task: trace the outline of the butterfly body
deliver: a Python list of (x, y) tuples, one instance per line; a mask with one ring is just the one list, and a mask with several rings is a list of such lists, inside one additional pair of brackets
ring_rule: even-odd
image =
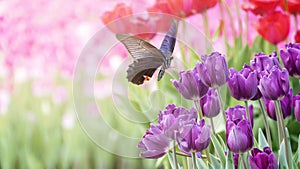
[(166, 69), (169, 68), (172, 60), (173, 59), (172, 54), (175, 46), (177, 30), (177, 21), (173, 21), (168, 32), (163, 41), (159, 50), (154, 46), (147, 42), (143, 40), (133, 36), (122, 34), (116, 34), (117, 39), (121, 41), (125, 46), (135, 61), (129, 65), (127, 72), (127, 77), (128, 81), (138, 85), (142, 84), (146, 81), (150, 80), (155, 71), (161, 66), (158, 76), (158, 82), (162, 78)]

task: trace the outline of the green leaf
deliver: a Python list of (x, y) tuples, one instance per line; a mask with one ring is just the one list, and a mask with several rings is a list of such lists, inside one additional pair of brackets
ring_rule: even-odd
[(209, 169), (215, 169), (209, 162), (208, 165)]
[(168, 152), (168, 159), (172, 169), (175, 169), (174, 162), (173, 154), (170, 152)]
[(286, 162), (285, 148), (284, 141), (282, 141), (280, 145), (279, 154), (278, 160), (279, 162), (279, 168), (282, 169), (286, 168), (287, 169), (288, 167), (287, 160)]
[(213, 133), (211, 136), (211, 140), (215, 149), (216, 152), (221, 161), (223, 168), (225, 168), (225, 164), (226, 158), (224, 151), (224, 148), (223, 150), (222, 146), (218, 140)]
[(234, 166), (233, 160), (232, 156), (233, 158), (231, 151), (228, 151), (228, 153), (226, 157), (226, 169), (234, 169)]
[(214, 168), (217, 169), (221, 168), (221, 166), (220, 161), (216, 158), (218, 157), (213, 156), (215, 155), (210, 154), (211, 160), (211, 162)]
[(300, 169), (300, 134), (299, 136), (298, 142), (298, 146), (297, 153), (298, 151), (297, 155), (298, 153), (297, 164), (299, 167)]
[[(167, 159), (165, 158), (169, 157), (169, 153), (172, 155), (173, 154), (169, 152), (168, 154), (168, 156), (166, 156), (166, 155), (161, 158), (159, 158), (157, 159), (155, 164), (155, 168), (160, 168), (158, 167), (162, 166), (163, 162)], [(172, 158), (173, 158), (174, 157), (172, 157)], [(171, 159), (169, 159), (169, 160), (170, 160)]]
[(197, 168), (200, 168), (198, 169), (203, 168), (207, 168), (207, 166), (204, 161), (200, 158), (197, 158), (196, 156), (196, 162)]
[(264, 147), (269, 146), (267, 141), (265, 137), (263, 132), (262, 132), (261, 128), (259, 128), (258, 139), (258, 146), (260, 150), (261, 148), (261, 151)]

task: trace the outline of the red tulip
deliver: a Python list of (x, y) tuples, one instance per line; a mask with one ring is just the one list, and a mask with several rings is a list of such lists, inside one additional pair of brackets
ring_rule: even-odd
[(290, 27), (290, 18), (288, 14), (279, 11), (275, 11), (267, 14), (260, 18), (258, 22), (254, 24), (254, 26), (258, 32), (262, 37), (268, 41), (273, 44), (276, 44), (286, 39), (288, 35)]
[(154, 6), (148, 9), (149, 12), (159, 12), (166, 13), (178, 16), (179, 17), (187, 17), (196, 13), (200, 13), (207, 9), (214, 7), (217, 3), (217, 0), (156, 0), (156, 2)]
[(299, 29), (296, 33), (295, 38), (295, 43), (300, 43), (300, 31)]
[(132, 14), (132, 10), (128, 5), (127, 7), (124, 3), (121, 3), (117, 4), (113, 10), (114, 11), (109, 11), (104, 13), (101, 17), (102, 21), (103, 21), (103, 23), (107, 25), (108, 23), (113, 21), (119, 18), (130, 15)]
[(274, 10), (279, 2), (279, 0), (251, 0), (247, 2), (245, 2), (242, 6), (242, 8), (247, 11), (251, 11), (253, 13), (257, 15), (264, 15), (266, 13)]
[[(154, 20), (149, 19), (145, 19), (138, 16), (133, 16), (126, 18), (125, 18), (118, 20), (120, 18), (132, 15), (132, 11), (131, 7), (127, 6), (123, 3), (118, 3), (112, 11), (105, 12), (101, 17), (103, 23), (107, 25), (107, 26), (112, 32), (117, 33), (132, 33), (136, 36), (143, 39), (148, 39), (148, 40), (154, 37), (156, 33), (156, 24)], [(143, 32), (150, 32), (148, 33), (141, 33)]]
[[(288, 13), (289, 12), (294, 14), (296, 13), (300, 13), (300, 0), (287, 0)], [(285, 0), (281, 0), (280, 4), (281, 8), (285, 10), (285, 3), (284, 5), (285, 1), (284, 3)]]

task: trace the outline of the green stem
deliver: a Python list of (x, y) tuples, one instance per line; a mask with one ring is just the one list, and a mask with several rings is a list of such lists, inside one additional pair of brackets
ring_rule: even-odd
[(214, 136), (216, 134), (214, 125), (213, 118), (210, 118), (212, 129)]
[(265, 110), (261, 99), (258, 100), (260, 106), (261, 112), (262, 110), (264, 124), (265, 126), (266, 132), (268, 143), (271, 149), (272, 149), (272, 143), (271, 139), (270, 130), (267, 119), (266, 112)]
[[(212, 40), (211, 39), (209, 28), (209, 23), (207, 13), (205, 10), (202, 14), (204, 29), (205, 35), (208, 40)], [(211, 48), (209, 44), (206, 49), (206, 52), (209, 53), (213, 50)]]
[(287, 0), (284, 0), (284, 11), (288, 11), (288, 4)]
[(240, 11), (239, 1), (237, 0), (235, 0), (235, 6), (238, 18), (239, 32), (240, 30), (239, 35), (241, 37), (242, 37), (243, 31), (242, 23)]
[(209, 39), (210, 39), (210, 37), (209, 25), (207, 13), (205, 10), (202, 14), (203, 20), (204, 29), (206, 37)]
[(193, 168), (193, 169), (197, 169), (196, 162), (196, 154), (193, 150), (192, 154)]
[[(175, 169), (178, 169), (178, 165), (177, 165), (177, 157), (176, 157), (176, 141), (175, 141), (177, 139), (175, 138), (175, 140), (173, 141), (173, 159), (174, 159), (174, 167), (175, 167)], [(176, 136), (175, 136), (176, 137)]]
[(297, 15), (296, 14), (292, 15), (294, 16), (295, 28), (296, 32), (298, 30), (298, 26)]
[(237, 33), (236, 35), (236, 30), (233, 28), (235, 28), (234, 23), (233, 17), (232, 16), (230, 7), (228, 6), (224, 0), (221, 0), (221, 1), (225, 8), (230, 20), (230, 24), (232, 29), (233, 35), (233, 37), (236, 37)]
[[(285, 146), (286, 159), (288, 164), (288, 168), (290, 168), (292, 164), (290, 164), (290, 158), (288, 150), (289, 149), (287, 136), (286, 131), (286, 130), (283, 117), (282, 111), (281, 107), (280, 102), (278, 99), (277, 101), (275, 101), (277, 109), (279, 110), (279, 117), (281, 125), (282, 132)], [(278, 118), (277, 119), (278, 121)]]
[(248, 103), (247, 99), (245, 102), (245, 105), (247, 118), (251, 123), (251, 119), (249, 111)]
[(223, 102), (221, 97), (221, 93), (220, 88), (217, 88), (217, 93), (220, 106), (221, 114), (222, 112), (223, 118), (225, 123), (223, 124), (226, 124), (226, 117), (224, 109)]
[(247, 169), (245, 161), (243, 155), (243, 153), (241, 153), (240, 155), (239, 153), (239, 158), (240, 158), (243, 165), (244, 169)]
[[(183, 153), (175, 151), (176, 155), (182, 156), (185, 157), (189, 157), (189, 156)], [(170, 149), (169, 152), (174, 153), (174, 151)]]
[(249, 28), (248, 30), (249, 18), (249, 14), (247, 11), (246, 15), (245, 22), (246, 27), (245, 25), (245, 38), (247, 43), (249, 42), (248, 38), (249, 40), (248, 35), (249, 33), (248, 32)]
[(194, 100), (194, 105), (198, 113), (199, 120), (203, 118), (203, 114), (201, 108), (199, 104), (199, 100)]
[(278, 135), (279, 142), (279, 146), (280, 148), (280, 144), (282, 140), (282, 130), (280, 129), (282, 129), (280, 120), (280, 116), (279, 113), (280, 113), (277, 106), (276, 105), (276, 101), (274, 101), (275, 107), (276, 117), (277, 121)]
[(224, 42), (227, 50), (226, 50), (227, 52), (227, 56), (228, 54), (228, 50), (229, 52), (228, 47), (229, 49), (228, 41), (227, 28), (225, 24), (225, 16), (223, 6), (221, 2), (221, 0), (218, 1), (220, 1), (219, 4), (220, 11), (222, 20), (224, 25), (223, 28), (224, 38)]
[(209, 150), (207, 147), (205, 150), (207, 158), (207, 160), (210, 164), (211, 162), (211, 160)]
[(187, 164), (187, 168), (190, 169), (191, 168), (190, 163), (191, 165), (190, 161), (190, 157), (188, 157), (186, 158)]

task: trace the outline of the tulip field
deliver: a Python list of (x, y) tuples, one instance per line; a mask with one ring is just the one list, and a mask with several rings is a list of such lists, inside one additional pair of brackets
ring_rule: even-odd
[(300, 0), (128, 0), (103, 0), (53, 1), (39, 0), (31, 1), (12, 0), (0, 2), (0, 134), (0, 169), (154, 169), (300, 169), (300, 15)]

